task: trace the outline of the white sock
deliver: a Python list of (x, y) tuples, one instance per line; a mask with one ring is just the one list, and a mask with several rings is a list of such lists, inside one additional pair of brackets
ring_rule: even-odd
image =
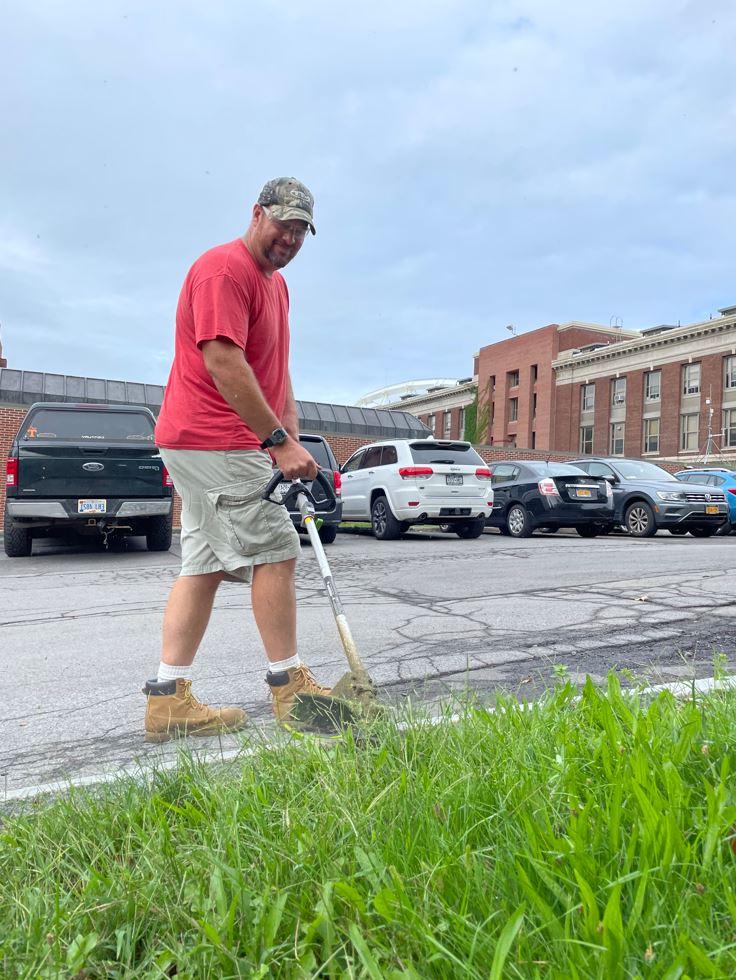
[(302, 662), (298, 653), (293, 656), (293, 657), (283, 660), (275, 662), (268, 661), (269, 670), (273, 673), (281, 672), (298, 667)]
[(159, 683), (167, 681), (175, 680), (180, 678), (188, 680), (192, 678), (193, 665), (183, 666), (170, 665), (161, 661), (159, 665), (157, 679)]

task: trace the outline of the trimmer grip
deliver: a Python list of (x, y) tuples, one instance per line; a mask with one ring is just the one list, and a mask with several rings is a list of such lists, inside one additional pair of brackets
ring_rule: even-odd
[[(285, 479), (281, 470), (277, 468), (262, 494), (262, 498), (276, 504), (285, 505), (289, 498), (293, 498), (299, 493), (304, 493), (312, 503), (316, 505), (313, 494), (301, 481), (289, 481)], [(326, 496), (326, 500), (320, 503), (319, 514), (332, 513), (337, 509), (337, 500), (333, 488), (322, 470), (319, 468), (314, 481), (320, 484)], [(284, 493), (280, 499), (271, 496), (280, 483), (290, 483), (289, 491)]]

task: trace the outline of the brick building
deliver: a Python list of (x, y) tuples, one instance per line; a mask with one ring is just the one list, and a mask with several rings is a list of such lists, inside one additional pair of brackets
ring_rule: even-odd
[(686, 326), (661, 326), (642, 331), (640, 335), (603, 348), (562, 352), (553, 363), (556, 384), (553, 447), (560, 451), (656, 458), (685, 463), (703, 454), (707, 442), (709, 420), (718, 450), (736, 463), (736, 307), (726, 307), (715, 318)]
[[(494, 445), (535, 449), (555, 449), (556, 387), (553, 364), (563, 352), (573, 349), (604, 348), (608, 345), (619, 343), (621, 339), (638, 337), (638, 333), (575, 321), (560, 325), (553, 324), (483, 347), (476, 357), (475, 371), (478, 385), (478, 441)], [(488, 434), (482, 438), (482, 429)]]
[(424, 424), (435, 437), (446, 439), (465, 439), (466, 410), (474, 403), (477, 389), (477, 378), (466, 378), (452, 383), (429, 388), (426, 392), (406, 397), (389, 405), (393, 410), (400, 409), (410, 412)]

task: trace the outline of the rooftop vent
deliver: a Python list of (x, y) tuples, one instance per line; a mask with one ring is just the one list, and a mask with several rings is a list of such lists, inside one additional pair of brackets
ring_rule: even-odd
[(678, 325), (661, 324), (653, 327), (647, 328), (641, 331), (642, 335), (646, 336), (650, 336), (654, 335), (678, 328)]

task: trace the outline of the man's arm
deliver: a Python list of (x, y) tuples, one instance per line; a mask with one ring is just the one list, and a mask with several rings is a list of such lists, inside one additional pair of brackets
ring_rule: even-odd
[(282, 421), (282, 425), (290, 436), (297, 441), (299, 437), (299, 431), (297, 410), (290, 376), (288, 378), (286, 399)]
[[(262, 441), (268, 437), (274, 429), (282, 425), (267, 403), (256, 378), (246, 361), (242, 350), (234, 344), (220, 339), (204, 342), (202, 349), (205, 366), (212, 377), (217, 390), (244, 422)], [(271, 447), (270, 453), (287, 480), (299, 477), (313, 479), (317, 472), (317, 465), (310, 453), (309, 454), (289, 432), (289, 437), (283, 445)]]

